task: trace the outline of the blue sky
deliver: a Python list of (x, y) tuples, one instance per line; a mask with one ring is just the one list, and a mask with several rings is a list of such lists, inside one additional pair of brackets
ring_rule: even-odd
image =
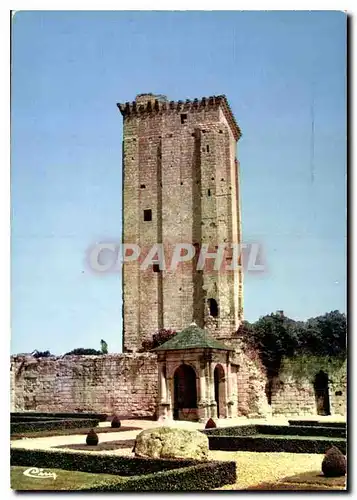
[[(122, 119), (115, 103), (133, 100), (138, 93), (150, 92), (164, 94), (171, 100), (226, 94), (243, 133), (238, 150), (241, 172), (243, 240), (262, 243), (267, 269), (263, 274), (246, 274), (244, 283), (245, 319), (252, 321), (265, 314), (280, 309), (292, 318), (303, 319), (337, 309), (346, 311), (346, 16), (339, 12), (20, 12), (14, 16), (12, 39), (12, 154), (11, 178), (12, 212), (12, 353), (38, 349), (60, 354), (77, 347), (100, 348), (100, 339), (105, 339), (111, 352), (121, 351), (121, 280), (119, 274), (96, 275), (89, 271), (86, 262), (86, 250), (97, 241), (121, 239), (121, 149)], [(312, 152), (312, 102), (314, 106), (314, 148)]]

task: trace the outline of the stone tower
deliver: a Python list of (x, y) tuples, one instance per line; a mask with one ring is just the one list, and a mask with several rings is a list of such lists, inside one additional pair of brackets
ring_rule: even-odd
[[(240, 268), (230, 271), (223, 268), (232, 264), (232, 244), (241, 244), (241, 223), (239, 185), (239, 164), (236, 158), (236, 147), (241, 133), (225, 96), (219, 96), (174, 102), (153, 94), (141, 94), (131, 103), (117, 104), (123, 116), (123, 243), (137, 244), (141, 251), (141, 258), (123, 264), (123, 305), (124, 351), (135, 351), (140, 348), (143, 340), (162, 328), (170, 328), (179, 331), (194, 321), (201, 327), (207, 328), (216, 338), (229, 339), (239, 326), (243, 309), (242, 272)], [(217, 271), (213, 269), (214, 259), (206, 258), (204, 269), (197, 269), (197, 260), (206, 243), (210, 253), (216, 253), (219, 245), (226, 247), (222, 264)], [(191, 244), (196, 251), (194, 257), (173, 267), (171, 259), (177, 243)], [(156, 243), (163, 252), (165, 265), (154, 262), (145, 270), (144, 259)], [(189, 255), (189, 251), (182, 249), (180, 255)]]

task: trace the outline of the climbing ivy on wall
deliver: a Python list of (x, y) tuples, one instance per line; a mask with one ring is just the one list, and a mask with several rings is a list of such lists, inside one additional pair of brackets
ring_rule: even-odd
[(282, 362), (282, 369), (290, 374), (296, 380), (302, 380), (307, 379), (313, 381), (318, 371), (322, 371), (329, 374), (332, 373), (340, 379), (344, 376), (346, 376), (346, 358), (342, 356), (319, 356), (303, 354), (292, 358), (284, 358)]

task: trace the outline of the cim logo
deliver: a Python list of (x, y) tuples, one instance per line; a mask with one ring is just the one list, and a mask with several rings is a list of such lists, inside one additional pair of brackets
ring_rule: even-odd
[(24, 475), (31, 478), (42, 479), (48, 479), (53, 478), (51, 479), (55, 480), (57, 476), (56, 473), (52, 472), (47, 472), (40, 468), (33, 467), (28, 469), (23, 472)]

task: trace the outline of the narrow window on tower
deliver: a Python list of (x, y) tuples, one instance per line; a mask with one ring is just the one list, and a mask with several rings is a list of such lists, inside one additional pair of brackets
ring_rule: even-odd
[(209, 188), (207, 193), (210, 198), (211, 195), (211, 191)]
[(218, 317), (218, 305), (216, 300), (212, 298), (211, 298), (207, 300), (209, 301), (208, 302), (210, 314), (213, 317)]
[(187, 121), (187, 114), (181, 114), (181, 124), (185, 124)]
[(206, 146), (206, 151), (209, 152), (209, 145)]
[(153, 272), (160, 272), (160, 269), (159, 264), (153, 264)]
[(151, 209), (148, 209), (144, 210), (144, 221), (152, 221), (152, 211)]

